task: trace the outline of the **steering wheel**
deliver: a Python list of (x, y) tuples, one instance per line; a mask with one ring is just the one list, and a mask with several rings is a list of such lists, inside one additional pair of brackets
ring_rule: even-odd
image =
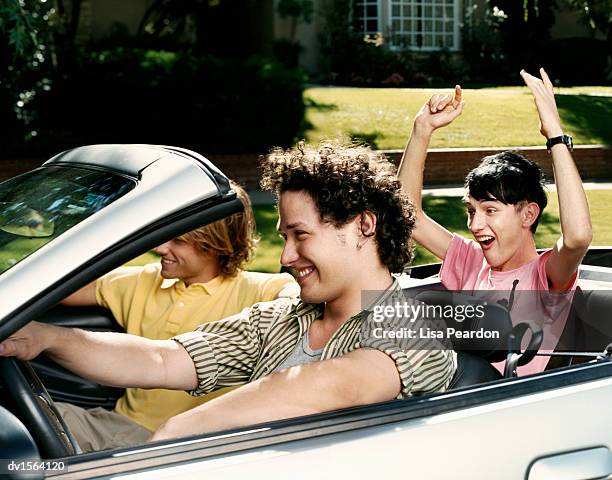
[(18, 360), (14, 358), (0, 358), (0, 376), (3, 380), (9, 395), (14, 401), (19, 413), (19, 418), (26, 426), (36, 442), (43, 458), (57, 458), (81, 453), (78, 444), (57, 410), (51, 397), (42, 383), (28, 362)]

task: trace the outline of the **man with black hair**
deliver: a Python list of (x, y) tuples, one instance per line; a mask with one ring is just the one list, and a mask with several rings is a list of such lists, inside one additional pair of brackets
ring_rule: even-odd
[[(426, 215), (421, 208), (421, 198), (424, 166), (430, 138), (434, 131), (449, 124), (462, 113), (463, 105), (461, 88), (456, 85), (454, 95), (435, 94), (416, 115), (413, 131), (400, 165), (399, 176), (405, 189), (416, 203), (417, 217), (413, 238), (444, 262), (439, 276), (446, 289), (472, 292), (479, 290), (506, 290), (514, 300), (514, 290), (528, 290), (545, 293), (537, 306), (546, 318), (540, 322), (544, 335), (543, 350), (553, 350), (565, 325), (570, 307), (569, 298), (559, 301), (547, 292), (572, 292), (576, 287), (578, 267), (591, 242), (592, 236), (589, 208), (580, 177), (571, 155), (571, 138), (563, 133), (554, 97), (553, 85), (545, 71), (541, 69), (541, 80), (521, 70), (521, 76), (533, 95), (539, 116), (542, 135), (547, 139), (547, 146), (551, 154), (558, 195), (562, 235), (552, 249), (538, 255), (533, 235), (547, 201), (540, 168), (517, 152), (505, 152), (487, 157), (467, 175), (465, 201), (468, 214), (468, 227), (476, 241), (469, 240), (450, 232)], [(548, 361), (548, 356), (538, 356), (530, 363), (518, 369), (519, 374), (535, 373), (544, 369)], [(515, 312), (509, 299), (504, 302), (511, 312), (513, 323), (532, 319), (532, 312)]]

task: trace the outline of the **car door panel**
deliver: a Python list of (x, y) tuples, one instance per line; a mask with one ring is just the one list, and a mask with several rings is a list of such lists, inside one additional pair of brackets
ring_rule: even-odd
[(602, 426), (601, 420), (591, 415), (579, 415), (582, 407), (608, 401), (612, 392), (612, 378), (598, 381), (417, 419), (262, 448), (200, 462), (119, 477), (143, 480), (157, 478), (173, 479), (192, 478), (204, 472), (227, 479), (243, 480), (246, 471), (251, 478), (264, 478), (272, 470), (276, 478), (308, 479), (312, 478), (312, 469), (295, 466), (316, 465), (317, 472), (324, 472), (324, 478), (393, 478), (401, 476), (412, 478), (468, 480), (485, 479), (513, 480), (526, 477), (529, 468), (536, 458), (600, 446), (609, 449), (612, 445), (612, 431)]

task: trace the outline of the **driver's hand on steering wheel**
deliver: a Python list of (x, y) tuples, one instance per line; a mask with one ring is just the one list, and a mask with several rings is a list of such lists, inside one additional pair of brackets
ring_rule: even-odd
[(7, 357), (15, 357), (20, 360), (30, 360), (36, 357), (48, 347), (48, 341), (53, 329), (49, 325), (45, 325), (38, 322), (32, 322), (27, 325), (0, 343), (0, 356)]

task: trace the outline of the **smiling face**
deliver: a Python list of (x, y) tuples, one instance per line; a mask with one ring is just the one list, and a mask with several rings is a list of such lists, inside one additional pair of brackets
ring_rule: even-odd
[(358, 251), (356, 246), (359, 240), (354, 220), (337, 229), (332, 223), (322, 221), (315, 204), (310, 195), (302, 191), (285, 191), (279, 197), (279, 231), (285, 240), (285, 244), (281, 257), (281, 264), (292, 269), (301, 288), (301, 297), (304, 302), (311, 303), (333, 302), (342, 298), (355, 289), (356, 277), (359, 273)]
[(504, 203), (494, 199), (484, 200), (477, 200), (469, 195), (466, 200), (466, 205), (468, 216), (468, 227), (475, 239), (481, 246), (485, 258), (493, 270), (504, 271), (515, 269), (533, 260), (537, 255), (530, 227), (539, 212), (538, 206), (534, 203), (529, 203), (519, 206)]
[(218, 275), (220, 271), (220, 266), (216, 256), (205, 252), (192, 243), (182, 238), (176, 238), (165, 243), (155, 248), (154, 251), (161, 256), (161, 274), (163, 278), (172, 279), (177, 278), (184, 281), (187, 286), (193, 283), (205, 283)]

